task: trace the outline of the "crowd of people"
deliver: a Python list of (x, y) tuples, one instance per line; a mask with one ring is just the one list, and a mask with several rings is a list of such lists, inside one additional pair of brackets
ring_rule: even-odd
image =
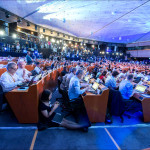
[[(58, 85), (60, 89), (59, 91), (61, 95), (65, 91), (67, 91), (69, 99), (70, 107), (73, 109), (76, 122), (69, 121), (61, 116), (62, 118), (60, 123), (53, 122), (53, 119), (56, 114), (55, 111), (60, 105), (60, 102), (56, 101), (53, 105), (49, 105), (49, 101), (51, 100), (52, 96), (52, 92), (47, 89), (43, 91), (40, 101), (39, 106), (39, 111), (41, 120), (40, 121), (48, 126), (60, 126), (65, 127), (71, 129), (82, 129), (86, 132), (91, 125), (81, 95), (87, 92), (90, 88), (89, 83), (83, 84), (81, 82), (85, 76), (90, 75), (90, 78), (95, 79), (95, 81), (106, 86), (111, 90), (117, 90), (121, 93), (123, 100), (125, 106), (131, 106), (133, 101), (132, 98), (133, 94), (135, 93), (133, 81), (136, 78), (140, 77), (141, 81), (137, 84), (142, 84), (147, 81), (150, 81), (149, 65), (145, 64), (141, 62), (120, 62), (112, 61), (102, 58), (94, 63), (86, 62), (87, 65), (85, 66), (83, 61), (78, 61), (76, 67), (71, 67), (68, 71), (67, 68), (68, 64), (73, 66), (73, 61), (69, 60), (65, 61), (57, 57), (57, 59), (53, 58), (51, 61), (52, 58), (44, 60), (45, 62), (52, 61), (52, 64), (45, 69), (52, 70), (61, 66), (61, 62), (64, 62), (64, 63), (63, 70), (58, 78), (60, 84)], [(0, 84), (3, 88), (3, 92), (8, 92), (12, 90), (19, 85), (31, 81), (34, 74), (41, 74), (44, 69), (39, 62), (32, 59), (29, 51), (26, 58), (19, 59), (17, 63), (13, 62), (9, 62), (7, 65), (7, 71), (1, 75), (0, 80)], [(33, 71), (29, 71), (25, 68), (26, 64), (30, 65), (34, 63), (36, 65)], [(141, 109), (141, 105), (139, 102), (135, 102), (133, 106), (134, 108), (137, 107)], [(91, 72), (87, 69), (89, 66), (93, 66)], [(40, 122), (38, 125), (39, 129), (44, 129), (40, 128)]]

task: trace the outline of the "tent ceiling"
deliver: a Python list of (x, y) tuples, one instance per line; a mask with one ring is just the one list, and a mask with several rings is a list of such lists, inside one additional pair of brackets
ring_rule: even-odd
[[(0, 0), (0, 7), (1, 7), (21, 17), (25, 16), (36, 10), (38, 11), (24, 19), (26, 19), (36, 24), (42, 25), (42, 26), (72, 34), (78, 37), (93, 39), (100, 41), (113, 42), (127, 43), (136, 41), (137, 39), (142, 40), (150, 40), (150, 34), (148, 34), (142, 38), (141, 37), (145, 34), (150, 31), (150, 2), (146, 3), (146, 0), (131, 0), (133, 1), (125, 0), (96, 0), (98, 1), (90, 0), (65, 0), (67, 1), (57, 0)], [(145, 2), (145, 4), (130, 13), (128, 13), (130, 11), (137, 7)], [(128, 14), (122, 17), (126, 12)], [(116, 20), (116, 19), (120, 17), (120, 19)], [(115, 22), (110, 23), (115, 20)]]

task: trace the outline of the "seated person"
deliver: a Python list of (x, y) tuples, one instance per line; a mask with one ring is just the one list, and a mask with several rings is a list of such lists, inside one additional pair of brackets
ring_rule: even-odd
[(147, 73), (146, 71), (144, 80), (146, 81), (150, 81), (150, 73)]
[(131, 100), (132, 95), (133, 97), (134, 92), (132, 83), (133, 79), (133, 74), (129, 74), (127, 77), (127, 80), (124, 80), (120, 83), (119, 87), (119, 91), (120, 91), (123, 98), (123, 100), (125, 104), (125, 105), (128, 109), (129, 107), (132, 108), (130, 107), (137, 109), (142, 110), (142, 106), (141, 103), (140, 103), (136, 101), (135, 100), (133, 104), (133, 100)]
[(25, 67), (25, 65), (26, 65), (24, 61), (19, 61), (18, 64), (18, 68), (16, 72), (16, 73), (18, 76), (18, 77), (28, 81), (30, 81), (30, 77), (32, 74), (32, 73), (28, 71)]
[(96, 65), (94, 69), (92, 71), (95, 77), (96, 77), (97, 74), (99, 70), (98, 66)]
[(89, 121), (87, 113), (85, 108), (84, 103), (82, 99), (81, 94), (82, 94), (87, 91), (88, 91), (89, 86), (81, 90), (80, 87), (81, 87), (80, 85), (80, 81), (83, 77), (84, 73), (84, 71), (79, 69), (76, 73), (76, 75), (71, 78), (69, 85), (69, 89), (68, 94), (69, 94), (70, 104), (74, 111), (74, 116), (78, 123), (84, 126), (86, 131), (90, 125), (90, 121)]
[(137, 76), (138, 77), (145, 78), (144, 72), (140, 72)]
[(79, 61), (76, 67), (77, 72), (80, 68), (80, 63)]
[(61, 71), (62, 76), (65, 76), (68, 72), (67, 73), (67, 69), (68, 68), (64, 67), (62, 73)]
[(127, 80), (125, 80), (121, 81), (120, 85), (119, 86), (119, 91), (120, 91), (123, 98), (124, 99), (130, 99), (130, 98), (133, 94), (133, 86), (131, 82), (133, 81), (133, 74), (129, 74), (127, 78)]
[(12, 62), (8, 63), (7, 67), (7, 71), (1, 75), (0, 82), (1, 86), (2, 84), (3, 92), (7, 92), (12, 90), (18, 85), (24, 82), (25, 82), (23, 78), (19, 78), (17, 74), (16, 75), (17, 68), (17, 64), (15, 62)]
[(76, 73), (76, 68), (72, 68), (71, 71), (71, 73), (67, 75), (66, 81), (65, 85), (67, 89), (69, 88), (69, 84), (71, 79)]
[(35, 66), (34, 71), (38, 74), (39, 74), (43, 71), (43, 67), (40, 68), (40, 63), (38, 62), (36, 62), (36, 68)]
[(119, 72), (118, 78), (126, 77), (126, 70), (122, 70), (120, 74)]
[(64, 74), (64, 72), (61, 72), (62, 81), (60, 87), (61, 90), (68, 90), (67, 86), (66, 85), (66, 81), (69, 74), (71, 73), (72, 67), (70, 68), (68, 73)]
[(99, 77), (99, 79), (103, 81), (103, 83), (105, 83), (105, 79), (106, 77), (107, 71), (103, 71), (103, 72)]
[(96, 76), (96, 78), (100, 78), (99, 77), (102, 73), (103, 70), (101, 69), (99, 69), (99, 71)]
[[(47, 89), (43, 91), (40, 101), (39, 106), (39, 114), (40, 122), (38, 124), (38, 129), (40, 130), (44, 129), (48, 127), (60, 127), (58, 126), (64, 127), (70, 129), (79, 129), (84, 127), (74, 122), (68, 120), (64, 118), (60, 115), (60, 123), (56, 123), (53, 119), (56, 114), (55, 110), (59, 107), (60, 103), (56, 101), (55, 103), (51, 105), (49, 104), (52, 97), (52, 92), (49, 90)], [(41, 125), (43, 126), (40, 126)]]
[(105, 86), (107, 86), (109, 88), (116, 89), (117, 87), (116, 83), (116, 79), (119, 73), (117, 71), (113, 71), (112, 75), (107, 77), (105, 82)]

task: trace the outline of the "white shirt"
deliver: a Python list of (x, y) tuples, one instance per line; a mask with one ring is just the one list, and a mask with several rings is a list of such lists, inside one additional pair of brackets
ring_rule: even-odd
[(124, 78), (126, 75), (126, 74), (121, 72), (118, 76), (117, 78), (119, 78), (123, 76)]
[(23, 70), (25, 70), (25, 74), (24, 79), (30, 79), (28, 76), (28, 75), (30, 72), (26, 69), (18, 68), (16, 72), (16, 73), (18, 76), (18, 77), (23, 79)]
[(0, 79), (0, 83), (3, 89), (3, 92), (7, 92), (13, 90), (17, 85), (22, 83), (23, 80), (18, 77), (16, 73), (14, 75), (10, 75), (6, 70), (6, 72), (2, 74)]
[(136, 76), (138, 77), (145, 78), (145, 76), (141, 73)]
[(82, 68), (78, 65), (76, 67), (76, 71), (77, 71)]
[(41, 69), (40, 68), (36, 66), (34, 69), (38, 74), (40, 73)]
[(69, 92), (68, 90), (69, 99), (71, 100), (79, 97), (79, 95), (84, 93), (85, 91), (85, 89), (80, 90), (80, 81), (78, 77), (77, 76), (73, 76), (70, 81), (69, 86)]

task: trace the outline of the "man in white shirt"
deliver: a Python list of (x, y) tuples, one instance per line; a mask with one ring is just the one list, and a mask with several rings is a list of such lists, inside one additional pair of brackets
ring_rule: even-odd
[(18, 85), (23, 83), (24, 81), (25, 83), (24, 79), (18, 77), (16, 73), (17, 69), (17, 64), (15, 62), (11, 62), (9, 63), (8, 63), (7, 67), (7, 71), (1, 75), (0, 82), (1, 85), (3, 89), (3, 92), (8, 92), (12, 90)]
[(27, 81), (30, 81), (30, 76), (33, 74), (30, 72), (26, 69), (25, 70), (25, 65), (26, 65), (24, 61), (22, 60), (18, 62), (18, 68), (16, 72), (16, 73), (18, 76), (18, 77), (23, 79)]

